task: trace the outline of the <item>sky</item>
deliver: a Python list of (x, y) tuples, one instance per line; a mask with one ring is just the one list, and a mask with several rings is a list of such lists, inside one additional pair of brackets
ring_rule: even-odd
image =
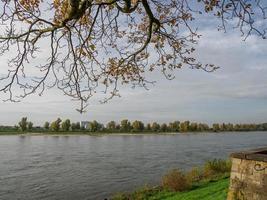
[[(98, 96), (92, 101), (91, 101), (86, 113), (82, 115), (75, 110), (80, 104), (65, 96), (59, 91), (54, 89), (46, 91), (43, 96), (34, 95), (26, 98), (21, 102), (17, 103), (4, 102), (0, 101), (0, 125), (12, 125), (17, 124), (21, 117), (25, 116), (36, 125), (43, 125), (45, 121), (52, 121), (59, 117), (63, 119), (69, 118), (71, 121), (94, 120), (104, 123), (112, 120), (119, 121), (126, 118), (132, 120), (141, 120), (145, 122), (168, 122), (176, 120), (186, 120), (209, 123), (210, 124), (217, 122), (248, 123), (258, 123), (267, 122), (267, 41), (253, 35), (244, 42), (239, 31), (230, 30), (226, 33), (217, 30), (213, 23), (208, 26), (200, 26), (199, 32), (202, 36), (197, 46), (197, 52), (196, 57), (204, 63), (213, 63), (221, 67), (213, 73), (208, 73), (200, 70), (183, 68), (175, 72), (175, 79), (171, 81), (166, 79), (158, 74), (151, 74), (149, 77), (157, 82), (154, 86), (151, 85), (149, 90), (138, 88), (133, 89), (129, 86), (120, 90), (121, 98), (115, 98), (106, 104), (100, 104)], [(6, 63), (2, 60), (0, 62), (1, 68), (6, 67)]]

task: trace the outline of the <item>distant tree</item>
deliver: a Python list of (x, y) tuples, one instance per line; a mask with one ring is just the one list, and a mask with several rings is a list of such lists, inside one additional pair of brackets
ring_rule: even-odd
[(155, 132), (161, 131), (160, 130), (160, 126), (157, 122), (153, 122), (151, 128), (152, 131)]
[(71, 126), (71, 123), (69, 119), (66, 119), (66, 120), (62, 122), (61, 126), (63, 131), (69, 131)]
[(197, 130), (201, 132), (208, 131), (210, 130), (209, 126), (207, 124), (203, 123), (199, 123), (198, 126)]
[(168, 127), (166, 123), (162, 123), (164, 124), (161, 124), (160, 129), (161, 132), (166, 132), (168, 129)]
[[(80, 130), (84, 131), (85, 130), (87, 129), (85, 127), (80, 125)], [(87, 128), (88, 128), (88, 127), (87, 126)]]
[(215, 132), (221, 131), (220, 130), (220, 125), (218, 123), (214, 123), (212, 126), (212, 130)]
[(89, 122), (88, 129), (91, 133), (92, 132), (102, 131), (104, 126), (96, 121), (97, 120), (93, 120), (95, 121)]
[(180, 121), (176, 121), (169, 123), (169, 125), (168, 129), (173, 132), (179, 132), (180, 130)]
[(199, 129), (198, 123), (192, 122), (190, 125), (189, 130), (193, 132), (198, 131), (199, 131), (198, 127)]
[(76, 127), (76, 123), (71, 123), (71, 130), (73, 131), (77, 129)]
[(190, 122), (189, 121), (185, 121), (181, 123), (180, 124), (180, 131), (183, 132), (188, 132), (190, 128)]
[(116, 122), (115, 121), (111, 121), (107, 123), (106, 128), (108, 131), (114, 131), (116, 128)]
[(256, 127), (255, 124), (241, 124), (241, 131), (250, 131), (255, 130)]
[(259, 125), (259, 130), (266, 131), (267, 131), (267, 123), (262, 123), (264, 124)]
[(131, 123), (132, 122), (128, 121), (128, 119), (125, 119), (121, 121), (121, 131), (123, 131), (127, 132), (131, 130)]
[(117, 131), (121, 130), (121, 125), (120, 124), (116, 124), (116, 130), (119, 130)]
[(50, 128), (52, 131), (56, 131), (56, 132), (60, 130), (61, 119), (59, 117), (58, 119), (50, 124)]
[(235, 132), (236, 131), (240, 131), (241, 130), (241, 126), (239, 124), (235, 124), (234, 127)]
[(228, 128), (226, 128), (226, 125), (227, 124), (224, 123), (220, 124), (220, 131), (224, 131)]
[(146, 131), (151, 131), (151, 124), (149, 123), (148, 122), (145, 128)]
[(97, 131), (101, 131), (100, 132), (104, 130), (105, 127), (104, 124), (100, 123), (98, 123), (97, 127)]
[(76, 122), (76, 129), (78, 130), (82, 129), (81, 128), (80, 122)]
[(22, 117), (21, 121), (18, 123), (20, 128), (22, 131), (26, 131), (27, 130), (27, 126), (28, 122), (27, 121), (27, 117)]
[(27, 123), (27, 128), (30, 132), (31, 131), (33, 127), (33, 123), (31, 121)]
[(250, 131), (256, 130), (257, 129), (257, 125), (255, 124), (251, 124), (250, 127)]
[(140, 132), (144, 130), (144, 123), (140, 121), (136, 120), (132, 123), (132, 131), (135, 132)]
[(97, 127), (96, 123), (92, 122), (89, 122), (88, 127), (87, 126), (88, 131), (92, 132), (96, 132), (97, 128)]
[(48, 130), (49, 129), (50, 123), (49, 122), (45, 122), (44, 127), (45, 130)]
[(232, 123), (228, 123), (226, 126), (226, 130), (229, 131), (233, 131), (234, 129), (234, 125)]

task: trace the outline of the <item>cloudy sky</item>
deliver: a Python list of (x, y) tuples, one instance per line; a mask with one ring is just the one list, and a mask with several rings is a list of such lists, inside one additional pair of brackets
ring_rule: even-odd
[[(163, 76), (151, 75), (157, 82), (154, 86), (151, 86), (149, 91), (139, 88), (134, 89), (128, 88), (123, 88), (120, 93), (122, 97), (114, 99), (106, 104), (100, 104), (97, 99), (91, 101), (86, 113), (81, 115), (74, 109), (78, 107), (78, 102), (71, 101), (68, 97), (62, 95), (60, 91), (54, 90), (47, 91), (42, 97), (36, 96), (31, 96), (18, 103), (0, 102), (0, 124), (13, 125), (17, 123), (21, 117), (26, 116), (36, 124), (41, 125), (46, 121), (51, 121), (59, 117), (63, 119), (68, 118), (74, 121), (87, 120), (91, 120), (95, 119), (104, 123), (111, 120), (118, 121), (125, 118), (132, 120), (138, 119), (147, 122), (153, 121), (166, 122), (177, 120), (186, 120), (210, 123), (217, 122), (226, 122), (243, 123), (254, 122), (256, 123), (267, 122), (267, 40), (263, 40), (255, 36), (251, 36), (244, 42), (240, 36), (240, 32), (230, 30), (226, 33), (217, 31), (215, 23), (210, 26), (201, 26), (199, 31), (202, 37), (197, 46), (197, 57), (204, 63), (213, 63), (219, 65), (220, 69), (212, 73), (208, 73), (199, 70), (185, 69), (177, 70), (175, 79), (171, 81), (165, 80)], [(7, 63), (0, 61), (3, 69)]]

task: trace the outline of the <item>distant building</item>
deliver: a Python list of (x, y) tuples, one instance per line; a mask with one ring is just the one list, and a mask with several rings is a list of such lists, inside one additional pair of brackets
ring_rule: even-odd
[(89, 125), (90, 122), (88, 121), (81, 121), (80, 124), (81, 128), (88, 129)]

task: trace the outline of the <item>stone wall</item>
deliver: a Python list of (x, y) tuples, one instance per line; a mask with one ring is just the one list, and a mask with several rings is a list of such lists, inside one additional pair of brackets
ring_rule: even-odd
[(230, 185), (227, 200), (267, 200), (267, 154), (263, 153), (256, 153), (259, 151), (250, 151), (248, 152), (236, 153), (231, 155), (232, 163), (232, 167), (230, 181)]

